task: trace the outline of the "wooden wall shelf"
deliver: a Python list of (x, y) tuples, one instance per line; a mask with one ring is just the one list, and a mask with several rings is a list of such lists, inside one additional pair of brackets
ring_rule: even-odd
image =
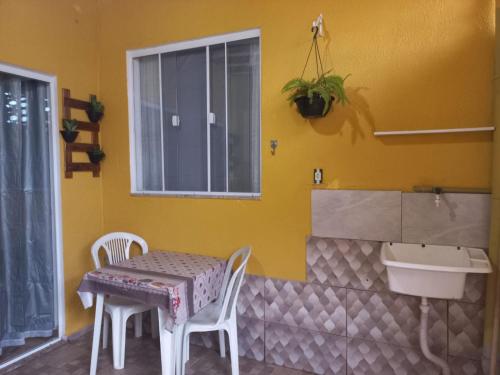
[[(91, 171), (94, 177), (99, 177), (100, 173), (100, 165), (87, 162), (73, 162), (73, 152), (80, 152), (85, 153), (95, 147), (99, 147), (99, 138), (100, 124), (82, 121), (78, 121), (77, 130), (80, 131), (86, 131), (91, 133), (91, 143), (65, 143), (65, 178), (73, 178), (73, 172)], [(84, 101), (77, 99), (71, 98), (70, 91), (69, 89), (62, 89), (63, 99), (63, 119), (71, 119), (71, 109), (76, 109), (85, 111), (90, 107), (90, 102)], [(90, 95), (91, 99), (94, 95)]]

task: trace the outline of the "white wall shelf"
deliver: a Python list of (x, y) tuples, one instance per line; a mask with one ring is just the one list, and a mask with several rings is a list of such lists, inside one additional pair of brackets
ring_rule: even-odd
[(407, 135), (430, 134), (456, 133), (484, 132), (491, 132), (495, 130), (495, 127), (491, 126), (486, 127), (461, 128), (436, 129), (409, 130), (389, 131), (375, 131), (373, 134), (376, 136), (384, 136)]

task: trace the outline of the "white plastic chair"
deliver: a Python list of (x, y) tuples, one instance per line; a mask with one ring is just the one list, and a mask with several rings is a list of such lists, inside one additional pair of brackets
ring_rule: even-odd
[[(106, 296), (104, 302), (103, 341), (103, 348), (107, 348), (108, 344), (109, 328), (109, 320), (111, 317), (112, 325), (113, 365), (115, 369), (123, 369), (125, 357), (126, 323), (129, 317), (134, 315), (134, 323), (135, 337), (142, 337), (142, 313), (152, 309), (150, 307), (122, 297), (112, 296)], [(91, 249), (92, 257), (96, 268), (101, 268), (99, 257), (99, 251), (102, 247), (106, 252), (108, 264), (114, 264), (130, 258), (130, 248), (133, 242), (138, 244), (142, 251), (142, 255), (148, 253), (148, 246), (145, 240), (138, 236), (130, 233), (122, 232), (114, 232), (100, 237), (93, 245)], [(152, 313), (151, 324), (151, 328), (153, 336), (157, 335), (157, 322)]]
[[(219, 339), (220, 353), (221, 357), (225, 357), (226, 352), (224, 331), (228, 331), (230, 350), (232, 375), (239, 375), (239, 370), (238, 351), (237, 320), (236, 305), (241, 286), (245, 273), (247, 263), (251, 253), (250, 247), (245, 247), (235, 252), (230, 258), (227, 265), (220, 294), (217, 300), (204, 308), (185, 323), (182, 339), (182, 350), (177, 349), (179, 354), (178, 363), (181, 368), (177, 370), (181, 375), (185, 375), (185, 365), (189, 358), (189, 335), (193, 332), (200, 332), (219, 331)], [(233, 274), (232, 270), (235, 263), (238, 259), (241, 259), (240, 264)]]

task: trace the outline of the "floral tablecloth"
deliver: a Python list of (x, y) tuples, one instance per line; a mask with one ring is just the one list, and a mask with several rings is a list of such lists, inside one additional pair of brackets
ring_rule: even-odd
[(175, 324), (181, 324), (218, 297), (222, 284), (226, 265), (226, 261), (222, 259), (206, 256), (169, 251), (153, 251), (141, 256), (134, 257), (130, 259), (89, 272), (85, 274), (78, 289), (78, 293), (85, 308), (93, 306), (93, 294), (100, 293), (126, 297), (152, 307), (159, 307), (168, 311), (167, 329), (171, 330)]

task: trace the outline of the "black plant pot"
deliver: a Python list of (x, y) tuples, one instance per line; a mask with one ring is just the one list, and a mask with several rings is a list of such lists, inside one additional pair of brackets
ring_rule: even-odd
[(73, 143), (76, 139), (79, 133), (78, 131), (75, 131), (61, 130), (60, 133), (65, 141), (65, 142), (69, 143)]
[(86, 110), (87, 115), (90, 121), (90, 122), (95, 123), (99, 122), (102, 118), (104, 113), (102, 112), (95, 112), (91, 110)]
[(96, 164), (97, 164), (105, 158), (105, 154), (103, 153), (95, 153), (91, 151), (87, 151), (88, 156), (91, 163)]
[[(329, 102), (330, 103), (325, 103), (324, 99), (318, 94), (313, 94), (312, 101), (306, 96), (302, 96), (295, 99), (295, 102), (300, 113), (304, 118), (318, 118), (326, 116), (331, 107), (333, 100), (333, 96)], [(327, 107), (325, 112), (325, 106)]]

